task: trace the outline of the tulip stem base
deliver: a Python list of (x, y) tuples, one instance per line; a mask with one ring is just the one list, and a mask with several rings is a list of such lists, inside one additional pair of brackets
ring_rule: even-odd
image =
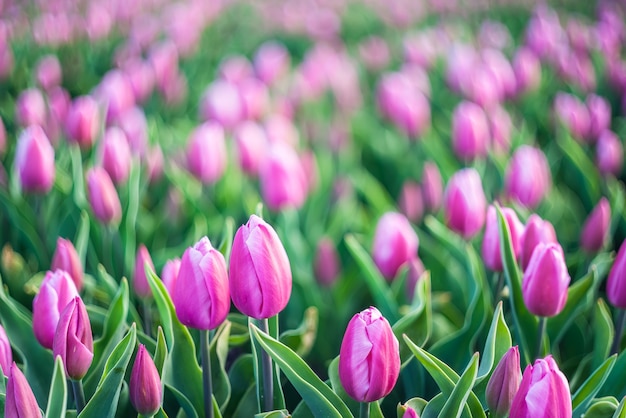
[(210, 345), (210, 336), (208, 330), (200, 330), (201, 349), (202, 361), (204, 406), (205, 410), (205, 417), (209, 418), (213, 418), (212, 383), (210, 357), (210, 353), (209, 349)]
[(82, 383), (82, 380), (76, 380), (70, 379), (74, 395), (77, 414), (78, 414), (82, 411), (86, 404), (84, 391)]
[(370, 416), (370, 403), (368, 402), (361, 402), (360, 405), (360, 412), (359, 417), (362, 418), (369, 418)]
[[(273, 380), (272, 360), (268, 353), (264, 350), (262, 350), (261, 355), (263, 379), (263, 399), (261, 402), (263, 405), (264, 411), (273, 411), (273, 400), (274, 396), (273, 385)], [(267, 318), (263, 319), (257, 321), (260, 328), (265, 334), (269, 335), (269, 322)]]
[(544, 336), (546, 332), (546, 326), (547, 322), (545, 317), (539, 317), (538, 331), (537, 338), (537, 344), (535, 352), (535, 359), (538, 359), (542, 357), (543, 351), (543, 344)]
[(614, 338), (610, 353), (613, 354), (619, 353), (620, 349), (621, 341), (623, 334), (624, 328), (626, 321), (626, 310), (620, 308), (618, 315)]

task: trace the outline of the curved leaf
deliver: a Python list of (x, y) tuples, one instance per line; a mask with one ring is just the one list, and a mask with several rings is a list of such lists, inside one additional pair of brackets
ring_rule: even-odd
[(46, 412), (46, 417), (64, 417), (66, 413), (67, 391), (67, 381), (65, 376), (65, 372), (61, 358), (57, 356), (55, 363), (48, 400), (48, 404)]
[(439, 415), (440, 418), (450, 418), (454, 417), (458, 418), (462, 415), (463, 408), (470, 395), (476, 378), (478, 367), (478, 353), (474, 354), (470, 363), (459, 379)]
[(614, 355), (606, 360), (583, 384), (572, 397), (573, 417), (580, 417), (586, 410), (588, 406), (602, 386), (612, 369), (618, 356)]
[(609, 309), (605, 301), (601, 298), (599, 298), (595, 306), (593, 321), (594, 338), (593, 339), (593, 347), (592, 368), (595, 369), (599, 367), (602, 362), (610, 355), (610, 348), (614, 338), (614, 327)]
[[(429, 338), (432, 327), (432, 309), (430, 272), (426, 271), (419, 280), (416, 286), (413, 305), (408, 312), (403, 315), (397, 322), (393, 324), (392, 329), (397, 338), (401, 339), (404, 333), (413, 341), (420, 346), (424, 346)], [(401, 359), (403, 363), (408, 360), (411, 354), (410, 350), (405, 345), (401, 345), (400, 349)]]
[(476, 381), (479, 382), (489, 376), (494, 366), (499, 362), (501, 358), (512, 345), (512, 341), (510, 332), (503, 315), (502, 306), (502, 302), (499, 302), (496, 308), (484, 348)]

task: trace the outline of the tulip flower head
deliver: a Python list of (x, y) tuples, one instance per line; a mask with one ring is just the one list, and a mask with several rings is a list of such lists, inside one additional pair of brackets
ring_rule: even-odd
[(455, 173), (448, 183), (444, 195), (444, 218), (449, 228), (461, 235), (466, 239), (472, 238), (483, 226), (485, 222), (486, 212), (486, 201), (480, 177), (477, 171), (472, 168), (466, 168)]
[(86, 172), (88, 199), (95, 216), (102, 222), (106, 224), (118, 223), (122, 216), (121, 205), (117, 192), (109, 175), (102, 167), (93, 167)]
[(55, 167), (54, 150), (48, 138), (43, 130), (40, 126), (32, 125), (26, 129), (20, 134), (17, 144), (14, 163), (22, 190), (28, 192), (45, 193), (49, 192), (53, 185), (55, 174)]
[(527, 207), (532, 208), (537, 206), (546, 195), (551, 184), (551, 174), (545, 154), (539, 149), (526, 145), (522, 145), (514, 153), (507, 168), (505, 176), (505, 192), (507, 196)]
[(610, 271), (607, 281), (607, 287), (606, 289), (609, 302), (614, 306), (621, 309), (626, 309), (626, 240), (621, 245)]
[(426, 210), (433, 213), (438, 211), (441, 205), (442, 200), (443, 188), (441, 175), (438, 166), (433, 162), (429, 161), (424, 164), (421, 181), (422, 187), (422, 196), (424, 205)]
[(522, 287), (522, 295), (527, 308), (532, 314), (542, 317), (553, 317), (562, 311), (567, 300), (567, 291), (571, 279), (568, 272), (561, 245), (553, 243), (547, 244), (539, 243), (534, 250), (527, 268), (524, 273)]
[(211, 184), (220, 179), (226, 167), (227, 157), (226, 146), (224, 138), (224, 130), (220, 125), (214, 122), (207, 122), (194, 129), (190, 136), (187, 148), (187, 163), (189, 171), (200, 181), (207, 184)]
[(162, 386), (159, 374), (153, 361), (143, 344), (140, 344), (138, 351), (132, 370), (129, 385), (129, 394), (131, 402), (135, 409), (142, 415), (151, 416), (157, 412), (161, 406), (162, 398)]
[(261, 185), (261, 193), (264, 201), (270, 209), (277, 211), (287, 207), (293, 207), (298, 208), (303, 205), (306, 199), (309, 186), (302, 162), (295, 150), (291, 146), (284, 144), (276, 143), (271, 146), (259, 166), (259, 177)]
[(161, 278), (171, 298), (172, 297), (177, 279), (179, 274), (181, 262), (181, 258), (175, 258), (167, 261), (163, 267), (161, 274)]
[(519, 387), (521, 378), (520, 363), (520, 356), (518, 346), (513, 346), (505, 353), (494, 370), (487, 385), (485, 394), (488, 407), (491, 415), (497, 418), (501, 418), (506, 417)]
[(60, 237), (57, 239), (57, 243), (51, 266), (51, 270), (54, 271), (58, 269), (68, 272), (74, 283), (79, 293), (83, 286), (83, 278), (84, 274), (81, 261), (72, 242), (66, 239)]
[(292, 275), (289, 260), (286, 252), (280, 239), (272, 226), (256, 215), (252, 215), (247, 223), (239, 228), (235, 235), (231, 251), (229, 271), (230, 288), (232, 300), (236, 308), (246, 315), (258, 319), (264, 319), (274, 316), (284, 309), (290, 299), (292, 284)]
[(314, 262), (314, 269), (315, 277), (320, 284), (324, 286), (331, 286), (337, 279), (341, 268), (339, 256), (334, 242), (330, 238), (326, 237), (319, 240), (317, 245)]
[(601, 174), (605, 175), (612, 174), (617, 176), (621, 172), (623, 165), (624, 148), (620, 139), (614, 132), (607, 130), (600, 134), (596, 146), (596, 164)]
[[(487, 212), (486, 226), (482, 244), (482, 255), (486, 266), (493, 271), (502, 271), (503, 267), (500, 246), (500, 240), (498, 223), (498, 219), (495, 207), (491, 204)], [(503, 207), (501, 210), (504, 216), (509, 228), (513, 251), (516, 258), (519, 256), (521, 245), (521, 237), (524, 231), (524, 226), (519, 220), (515, 211), (510, 208)]]
[(101, 165), (105, 169), (115, 184), (122, 184), (128, 179), (132, 164), (131, 151), (125, 132), (118, 127), (114, 126), (107, 129), (104, 136), (100, 150)]
[(586, 220), (581, 231), (580, 242), (582, 248), (589, 253), (594, 253), (600, 250), (608, 238), (611, 215), (611, 208), (608, 200), (604, 196), (594, 208)]
[(70, 142), (77, 144), (84, 149), (88, 149), (92, 147), (96, 141), (100, 125), (100, 111), (98, 103), (92, 96), (82, 96), (75, 99), (70, 108), (66, 117), (66, 131)]
[(521, 238), (521, 248), (519, 254), (520, 263), (522, 270), (526, 270), (535, 247), (540, 243), (548, 244), (549, 243), (557, 243), (556, 233), (552, 224), (548, 221), (541, 219), (537, 214), (533, 214), (528, 218), (527, 223)]
[(0, 324), (0, 366), (2, 369), (4, 375), (8, 375), (11, 366), (13, 362), (12, 352), (10, 343), (5, 331), (3, 327)]
[(468, 101), (464, 101), (457, 106), (453, 113), (452, 126), (452, 145), (455, 153), (461, 160), (473, 160), (478, 157), (482, 157), (486, 156), (490, 140), (490, 130), (489, 121), (483, 109), (478, 105)]
[(404, 215), (394, 212), (387, 212), (379, 219), (373, 241), (372, 252), (373, 259), (378, 268), (386, 279), (390, 281), (395, 277), (401, 266), (416, 256), (419, 243), (418, 238), (410, 223)]
[(8, 373), (8, 379), (6, 389), (5, 412), (5, 417), (10, 418), (18, 418), (22, 417), (35, 418), (41, 418), (42, 415), (33, 392), (26, 378), (14, 361)]
[(84, 304), (78, 295), (68, 304), (62, 312), (55, 333), (53, 344), (53, 357), (60, 356), (64, 366), (67, 377), (74, 380), (79, 380), (83, 378), (87, 372), (93, 360), (93, 338), (89, 318)]
[(348, 395), (359, 402), (371, 402), (381, 399), (391, 392), (394, 387), (399, 376), (400, 364), (399, 343), (392, 331), (390, 324), (374, 306), (354, 315), (348, 324), (341, 345), (338, 369), (341, 383)]
[(136, 259), (133, 278), (133, 288), (135, 292), (139, 297), (144, 298), (151, 296), (152, 294), (147, 278), (145, 268), (146, 264), (154, 273), (155, 269), (152, 259), (145, 245), (141, 244), (137, 251)]
[(398, 205), (403, 215), (407, 217), (411, 222), (418, 223), (421, 221), (424, 210), (424, 206), (422, 192), (420, 184), (409, 180), (408, 180), (403, 184), (398, 201)]

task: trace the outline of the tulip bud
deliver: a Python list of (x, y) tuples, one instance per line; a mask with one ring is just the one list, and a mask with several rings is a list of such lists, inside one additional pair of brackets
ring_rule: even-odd
[(607, 199), (604, 196), (598, 203), (589, 215), (584, 224), (582, 230), (580, 240), (581, 247), (588, 253), (594, 253), (599, 251), (607, 240), (608, 236), (611, 217), (611, 208)]
[(153, 360), (147, 351), (144, 345), (140, 344), (132, 369), (129, 385), (129, 396), (132, 404), (139, 414), (148, 416), (152, 416), (158, 411), (161, 406), (162, 398), (162, 386), (159, 374)]
[(12, 351), (10, 343), (4, 328), (0, 324), (0, 366), (4, 375), (8, 375), (11, 366), (13, 362)]
[(93, 338), (89, 318), (84, 303), (77, 295), (65, 308), (61, 313), (54, 337), (53, 348), (53, 357), (61, 356), (67, 377), (74, 380), (79, 380), (83, 378), (87, 372), (93, 360)]
[(148, 127), (145, 114), (142, 108), (134, 106), (126, 110), (117, 117), (116, 122), (117, 125), (124, 133), (133, 155), (137, 155), (144, 156), (148, 148)]
[(542, 317), (549, 317), (554, 316), (561, 312), (566, 304), (568, 287), (571, 280), (568, 272), (561, 246), (555, 243), (544, 244), (540, 242), (533, 252), (526, 270), (524, 272), (522, 287), (523, 299), (528, 310), (535, 315)]
[(377, 71), (383, 69), (389, 64), (391, 56), (389, 47), (384, 39), (378, 36), (370, 36), (359, 44), (358, 49), (360, 57), (366, 68), (373, 71)]
[(102, 166), (107, 172), (115, 184), (123, 184), (128, 178), (132, 164), (130, 147), (124, 131), (114, 126), (107, 129), (103, 139), (101, 151), (101, 162)]
[(4, 156), (7, 146), (7, 134), (6, 129), (1, 116), (0, 119), (0, 156)]
[(83, 267), (76, 250), (72, 242), (63, 238), (59, 237), (57, 243), (51, 266), (51, 270), (54, 271), (58, 269), (68, 272), (75, 285), (76, 289), (80, 292), (83, 286)]
[(406, 181), (403, 185), (398, 201), (398, 205), (402, 213), (413, 223), (419, 223), (422, 218), (424, 210), (424, 206), (421, 187), (418, 183), (411, 181)]
[(34, 192), (45, 193), (49, 192), (53, 185), (55, 174), (55, 169), (54, 150), (42, 128), (38, 126), (33, 125), (24, 130), (19, 137), (16, 150), (14, 162), (22, 189), (27, 192)]
[(155, 144), (155, 145), (148, 149), (145, 156), (145, 166), (148, 177), (149, 183), (152, 184), (159, 181), (163, 176), (164, 171), (163, 170), (164, 158), (162, 150), (159, 144)]
[(583, 102), (575, 96), (561, 92), (556, 95), (554, 102), (554, 108), (557, 119), (569, 132), (573, 137), (579, 140), (585, 139), (589, 135), (590, 119), (589, 112)]
[(535, 247), (540, 243), (548, 244), (551, 243), (557, 243), (556, 233), (553, 226), (549, 221), (543, 220), (536, 214), (532, 214), (528, 219), (527, 223), (521, 238), (521, 247), (519, 255), (520, 263), (523, 271), (525, 271), (529, 263)]
[(302, 206), (307, 197), (308, 187), (308, 183), (301, 160), (294, 149), (287, 145), (278, 143), (271, 146), (261, 164), (259, 168), (259, 178), (261, 186), (261, 193), (263, 200), (271, 210), (277, 211), (287, 207), (293, 207), (298, 208)]
[(21, 126), (26, 128), (32, 125), (44, 126), (46, 122), (46, 104), (43, 95), (39, 89), (31, 88), (21, 92), (17, 99), (16, 104), (15, 116), (17, 121)]
[(262, 319), (272, 317), (284, 309), (290, 299), (292, 284), (292, 277), (289, 260), (286, 252), (275, 230), (267, 223), (256, 215), (252, 215), (247, 223), (239, 228), (235, 235), (231, 250), (230, 265), (230, 288), (232, 300), (237, 309), (246, 315), (258, 319)]
[(178, 278), (181, 264), (181, 258), (175, 258), (167, 261), (163, 267), (161, 274), (161, 278), (171, 298), (174, 293), (174, 289)]
[(416, 287), (418, 282), (426, 270), (420, 258), (419, 257), (415, 257), (408, 262), (408, 269), (406, 281), (407, 302), (412, 303), (414, 296)]
[[(499, 223), (495, 207), (490, 205), (487, 212), (486, 226), (482, 244), (482, 254), (485, 264), (490, 270), (500, 272), (503, 270), (502, 257), (500, 248)], [(519, 220), (515, 211), (510, 208), (503, 207), (501, 210), (504, 216), (509, 228), (513, 252), (516, 259), (519, 256), (521, 248), (521, 237), (524, 231), (524, 226)]]
[(121, 204), (115, 188), (108, 173), (102, 167), (92, 167), (86, 173), (88, 198), (95, 216), (102, 222), (107, 224), (116, 223), (121, 219)]
[[(230, 307), (229, 282), (225, 259), (221, 253), (213, 247), (207, 237), (204, 237), (193, 246), (187, 249), (183, 255), (172, 298), (178, 318), (184, 325), (201, 330), (210, 330), (216, 328), (225, 320)], [(233, 267), (231, 263), (231, 277)], [(248, 263), (252, 262), (248, 259)]]
[(412, 407), (404, 405), (402, 407), (404, 412), (403, 413), (402, 418), (420, 418), (416, 411)]
[(245, 110), (242, 98), (237, 88), (233, 83), (223, 80), (216, 80), (208, 87), (201, 98), (200, 109), (200, 118), (205, 121), (213, 120), (227, 129), (233, 128), (243, 119)]
[(441, 205), (443, 190), (441, 175), (439, 169), (435, 163), (429, 161), (424, 164), (421, 181), (422, 185), (422, 195), (425, 209), (432, 213), (437, 212)]
[(225, 169), (227, 160), (227, 155), (223, 129), (220, 125), (214, 122), (206, 122), (194, 129), (190, 136), (187, 148), (187, 162), (189, 171), (199, 180), (204, 183), (209, 184), (214, 183), (220, 179)]
[(77, 144), (84, 149), (88, 149), (92, 147), (96, 140), (100, 126), (100, 117), (98, 104), (94, 98), (90, 96), (81, 96), (74, 100), (68, 112), (66, 119), (66, 130), (69, 141)]
[(522, 94), (528, 91), (537, 89), (541, 81), (541, 63), (533, 51), (525, 47), (520, 47), (514, 56), (512, 64), (516, 79), (516, 90), (518, 94)]
[(399, 376), (400, 364), (399, 344), (388, 322), (375, 307), (371, 307), (353, 316), (348, 324), (342, 342), (340, 352), (338, 370), (340, 380), (347, 394), (358, 402), (371, 402), (379, 400), (389, 394), (394, 387)]
[(257, 123), (251, 121), (247, 121), (238, 126), (234, 134), (236, 149), (240, 168), (247, 174), (253, 176), (258, 173), (260, 163), (264, 155), (264, 151), (266, 150), (268, 141), (265, 132)]
[(234, 55), (225, 58), (220, 64), (218, 71), (220, 78), (234, 84), (238, 84), (245, 79), (252, 76), (253, 72), (251, 64), (247, 58), (241, 55)]
[(341, 267), (338, 253), (334, 243), (330, 238), (326, 237), (318, 240), (314, 262), (314, 271), (317, 281), (324, 286), (331, 286), (336, 280), (340, 272)]
[(611, 121), (611, 109), (610, 105), (606, 99), (600, 96), (592, 94), (587, 97), (586, 102), (587, 107), (590, 118), (589, 136), (592, 141), (595, 141), (603, 131), (610, 129)]
[(502, 418), (506, 417), (519, 387), (521, 378), (520, 363), (520, 356), (518, 346), (513, 346), (503, 355), (493, 372), (488, 382), (485, 393), (486, 401), (491, 415), (495, 418)]
[(95, 94), (100, 101), (106, 104), (106, 121), (110, 123), (116, 121), (118, 117), (134, 106), (135, 102), (132, 86), (128, 77), (121, 69), (112, 69), (107, 72), (96, 89)]
[(622, 309), (626, 309), (626, 240), (621, 245), (615, 259), (608, 276), (606, 290), (609, 302), (616, 307)]
[(243, 102), (244, 112), (244, 118), (252, 120), (256, 120), (262, 117), (266, 112), (269, 106), (270, 97), (267, 86), (257, 79), (253, 77), (248, 77), (238, 83), (238, 87), (241, 98)]
[(296, 147), (299, 141), (299, 133), (292, 120), (286, 116), (277, 113), (268, 116), (265, 120), (263, 125), (268, 141), (273, 144), (276, 143), (286, 144), (293, 147)]
[(599, 170), (603, 175), (612, 174), (616, 176), (621, 172), (623, 164), (624, 149), (621, 141), (615, 133), (611, 131), (604, 131), (599, 137), (596, 146), (596, 164)]
[(572, 404), (568, 381), (557, 365), (551, 355), (545, 358), (536, 360), (534, 365), (528, 365), (524, 371), (520, 386), (513, 400), (510, 410), (509, 418), (535, 418), (539, 417), (570, 418), (572, 414)]
[(489, 119), (491, 134), (491, 147), (494, 153), (499, 154), (507, 154), (509, 151), (511, 143), (511, 138), (512, 122), (509, 114), (502, 106), (497, 106), (489, 109), (488, 115)]
[(25, 376), (17, 366), (15, 362), (12, 362), (8, 375), (8, 379), (6, 388), (5, 411), (5, 417), (10, 418), (18, 418), (22, 417), (35, 418), (41, 418), (42, 415), (33, 392)]
[(444, 215), (445, 221), (449, 228), (461, 235), (466, 239), (470, 239), (481, 230), (485, 222), (486, 210), (486, 199), (484, 194), (480, 177), (477, 171), (472, 168), (467, 168), (461, 170), (454, 174), (447, 184), (444, 196)]
[(537, 206), (547, 193), (551, 183), (551, 174), (545, 154), (539, 149), (526, 145), (522, 145), (516, 150), (511, 159), (507, 168), (505, 176), (505, 191), (506, 195), (527, 207), (532, 208)]
[(373, 260), (385, 278), (390, 281), (394, 278), (402, 265), (416, 256), (419, 243), (418, 238), (409, 221), (401, 214), (393, 212), (387, 212), (379, 219), (373, 241), (372, 252)]
[(155, 271), (153, 262), (149, 253), (144, 244), (141, 244), (137, 251), (134, 271), (133, 280), (133, 288), (136, 294), (141, 298), (145, 298), (151, 296), (152, 292), (149, 285), (145, 269), (146, 263), (153, 272)]
[(62, 76), (62, 71), (60, 63), (58, 59), (55, 55), (46, 55), (38, 61), (36, 69), (36, 75), (37, 81), (42, 88), (47, 91), (54, 87), (56, 87), (60, 84)]
[(454, 111), (452, 118), (452, 144), (454, 152), (460, 159), (467, 160), (472, 160), (478, 157), (485, 157), (490, 140), (489, 122), (482, 108), (474, 103), (465, 101), (459, 104)]
[(256, 52), (253, 61), (255, 71), (258, 78), (268, 85), (272, 84), (283, 76), (289, 70), (290, 60), (289, 53), (283, 45), (274, 41), (268, 41), (261, 45)]

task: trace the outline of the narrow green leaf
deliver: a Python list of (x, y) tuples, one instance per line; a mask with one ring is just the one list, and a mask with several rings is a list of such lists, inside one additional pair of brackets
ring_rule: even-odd
[(595, 369), (599, 367), (605, 359), (609, 356), (610, 348), (614, 338), (614, 327), (609, 309), (605, 301), (601, 298), (598, 298), (594, 311), (593, 324), (594, 335), (593, 342), (593, 349), (592, 368)]
[(77, 207), (82, 209), (88, 206), (85, 194), (84, 178), (85, 174), (83, 170), (82, 158), (80, 150), (78, 147), (72, 146), (68, 148), (71, 157), (72, 165), (73, 195), (74, 201)]
[(231, 251), (234, 233), (234, 227), (235, 223), (233, 217), (226, 217), (224, 224), (223, 234), (222, 241), (218, 247), (219, 251), (223, 254), (228, 266)]
[(502, 309), (502, 302), (499, 302), (496, 308), (484, 348), (476, 381), (479, 382), (489, 376), (494, 366), (499, 362), (501, 358), (512, 345), (512, 341), (509, 329), (505, 321)]
[[(283, 387), (282, 383), (280, 379), (280, 371), (278, 365), (274, 363), (273, 384), (273, 392), (274, 398), (273, 403), (275, 408), (280, 409), (286, 408), (285, 400), (283, 392)], [(269, 335), (276, 340), (280, 339), (279, 338), (280, 333), (279, 326), (279, 318), (278, 314), (272, 317), (268, 318)]]
[(312, 348), (316, 338), (319, 318), (318, 309), (314, 306), (310, 306), (305, 310), (301, 324), (297, 328), (286, 331), (281, 334), (279, 340), (284, 344), (296, 352), (301, 357), (306, 356)]
[(582, 415), (587, 409), (590, 403), (603, 385), (616, 362), (617, 356), (613, 355), (606, 360), (599, 368), (595, 370), (592, 374), (575, 393), (572, 398), (573, 413), (573, 417), (581, 417)]
[(626, 350), (623, 350), (618, 356), (616, 361), (612, 369), (598, 393), (598, 397), (613, 396), (619, 399), (626, 396), (626, 381), (624, 378), (624, 370), (626, 370)]
[(334, 417), (352, 417), (353, 415), (343, 402), (329, 387), (325, 385), (311, 369), (297, 354), (280, 342), (261, 332), (255, 325), (251, 324), (251, 333), (254, 338), (272, 358), (277, 364), (295, 388), (300, 394), (315, 416)]
[(328, 372), (330, 385), (333, 390), (342, 400), (355, 416), (359, 416), (360, 410), (360, 403), (355, 400), (348, 395), (345, 391), (341, 383), (339, 376), (338, 368), (339, 356), (336, 356), (331, 362), (328, 368)]
[(231, 395), (231, 386), (225, 368), (228, 352), (228, 342), (231, 324), (227, 320), (216, 330), (215, 334), (211, 340), (209, 348), (210, 352), (211, 371), (213, 387), (213, 395), (218, 405), (225, 407), (229, 400)]
[(252, 390), (253, 394), (253, 407), (246, 416), (255, 415), (257, 406), (256, 393), (254, 381), (253, 359), (251, 354), (247, 353), (238, 357), (231, 366), (228, 372), (228, 376), (231, 386), (231, 398), (233, 401), (228, 403), (225, 410), (223, 412), (224, 416), (235, 416), (235, 409), (244, 401), (246, 394)]
[(593, 403), (585, 413), (584, 416), (586, 418), (625, 418), (621, 417), (617, 413), (618, 403), (616, 399), (602, 398), (593, 402)]
[(574, 165), (579, 173), (578, 180), (583, 183), (579, 189), (582, 192), (586, 194), (589, 202), (594, 202), (598, 201), (601, 194), (599, 186), (602, 183), (597, 169), (587, 153), (582, 147), (580, 143), (572, 138), (569, 134), (562, 133), (556, 136), (556, 142), (563, 152), (570, 160)]
[[(404, 333), (413, 341), (420, 346), (424, 346), (429, 338), (432, 327), (432, 309), (430, 272), (426, 271), (417, 283), (413, 303), (409, 311), (402, 316), (392, 327), (394, 333), (398, 339), (401, 339)], [(400, 349), (401, 359), (403, 363), (410, 357), (411, 353), (407, 346), (401, 345)]]
[(547, 332), (550, 337), (551, 344), (555, 347), (563, 336), (571, 324), (573, 323), (580, 313), (588, 310), (593, 300), (592, 292), (590, 290), (593, 286), (595, 279), (595, 270), (592, 269), (587, 275), (574, 283), (568, 290), (568, 295), (565, 307), (558, 315), (547, 319)]
[(286, 409), (281, 409), (283, 410), (278, 410), (256, 414), (255, 413), (254, 418), (288, 418), (292, 416), (289, 413)]
[(89, 216), (86, 210), (82, 210), (80, 215), (80, 219), (78, 229), (74, 240), (77, 253), (81, 262), (83, 266), (86, 265), (86, 261), (87, 249), (89, 243), (90, 221)]
[(455, 386), (439, 415), (440, 418), (450, 418), (454, 417), (458, 418), (462, 415), (463, 408), (470, 395), (476, 378), (478, 367), (478, 360), (479, 356), (477, 352), (472, 358), (470, 363)]
[(141, 165), (136, 163), (131, 166), (131, 170), (127, 184), (128, 186), (128, 205), (125, 211), (124, 238), (124, 270), (128, 276), (133, 270), (133, 265), (136, 253), (136, 235), (137, 217), (139, 206), (140, 192), (139, 194), (140, 184), (140, 179)]
[(618, 406), (613, 416), (613, 418), (626, 418), (626, 397), (622, 399), (622, 400)]
[(154, 362), (160, 376), (164, 375), (163, 374), (163, 368), (165, 361), (167, 357), (167, 347), (162, 327), (159, 326), (157, 329), (157, 336), (156, 347), (154, 355)]
[(65, 372), (61, 358), (57, 356), (55, 363), (48, 400), (48, 404), (46, 412), (46, 417), (51, 418), (64, 417), (66, 413), (67, 389), (67, 381), (65, 376)]
[(395, 206), (391, 198), (379, 181), (366, 170), (362, 169), (354, 172), (350, 177), (351, 183), (355, 187), (357, 191), (363, 195), (368, 202), (374, 209), (376, 213), (384, 213), (391, 210), (394, 210)]

